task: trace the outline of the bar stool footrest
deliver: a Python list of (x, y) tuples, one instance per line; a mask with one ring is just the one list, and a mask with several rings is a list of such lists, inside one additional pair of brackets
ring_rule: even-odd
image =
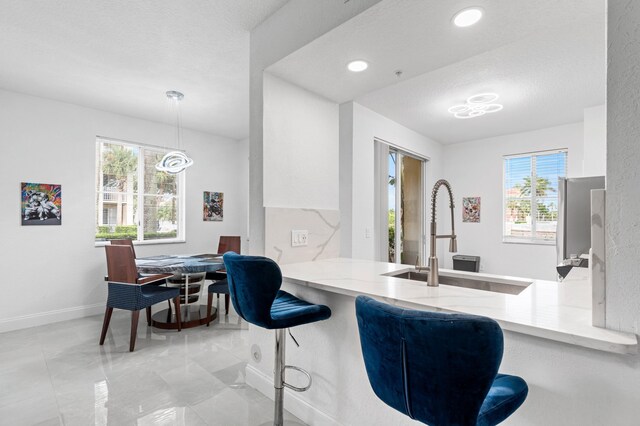
[(286, 369), (290, 369), (295, 370), (302, 373), (306, 376), (308, 380), (308, 384), (303, 387), (297, 387), (287, 383), (283, 379), (283, 385), (288, 388), (294, 391), (298, 392), (302, 392), (306, 391), (311, 387), (312, 383), (312, 378), (310, 374), (305, 370), (297, 366), (285, 365), (283, 369), (283, 375)]

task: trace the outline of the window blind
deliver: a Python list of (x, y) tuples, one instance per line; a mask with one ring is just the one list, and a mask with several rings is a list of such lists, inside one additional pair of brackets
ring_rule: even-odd
[(558, 178), (566, 176), (567, 160), (567, 149), (531, 153), (504, 157), (504, 231), (503, 236), (506, 241), (539, 242), (547, 242), (551, 243), (555, 241), (558, 212)]

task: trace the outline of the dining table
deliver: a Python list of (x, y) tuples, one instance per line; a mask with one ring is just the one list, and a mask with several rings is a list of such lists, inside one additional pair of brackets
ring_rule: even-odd
[[(214, 272), (224, 268), (222, 256), (218, 254), (199, 254), (195, 255), (160, 255), (137, 258), (136, 263), (138, 274), (173, 274), (173, 277), (168, 278), (165, 285), (181, 287), (181, 328), (190, 328), (206, 324), (217, 318), (217, 309), (212, 306), (211, 315), (207, 317), (207, 306), (199, 303), (201, 294), (204, 289), (206, 272)], [(152, 326), (161, 329), (178, 329), (176, 316), (169, 303), (168, 308), (152, 314)]]

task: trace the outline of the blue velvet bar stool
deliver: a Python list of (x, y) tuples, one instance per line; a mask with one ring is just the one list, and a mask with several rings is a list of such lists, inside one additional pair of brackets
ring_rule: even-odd
[[(282, 282), (282, 277), (280, 269), (274, 261), (265, 257), (240, 255), (228, 251), (223, 257), (226, 270), (232, 304), (238, 315), (250, 323), (263, 328), (275, 330), (275, 365), (274, 372), (275, 404), (274, 425), (279, 426), (283, 425), (283, 405), (284, 387), (300, 392), (305, 391), (311, 386), (311, 377), (309, 373), (297, 367), (285, 365), (285, 357), (286, 329), (327, 319), (331, 316), (331, 311), (327, 306), (308, 303), (280, 289)], [(285, 369), (294, 369), (305, 374), (309, 381), (308, 385), (301, 388), (293, 386), (285, 382)]]
[(366, 296), (357, 296), (356, 301), (356, 312), (364, 361), (370, 383), (376, 395), (389, 406), (417, 421), (433, 426), (491, 426), (499, 424), (519, 408), (526, 398), (528, 391), (527, 384), (522, 378), (498, 373), (503, 353), (503, 336), (501, 328), (494, 320), (479, 316), (403, 309), (379, 302)]

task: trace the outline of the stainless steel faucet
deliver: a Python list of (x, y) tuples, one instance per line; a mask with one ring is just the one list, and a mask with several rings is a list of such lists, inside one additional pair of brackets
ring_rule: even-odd
[[(438, 260), (436, 254), (436, 240), (440, 238), (450, 238), (449, 252), (457, 252), (457, 241), (454, 226), (454, 201), (451, 186), (449, 182), (443, 179), (439, 179), (434, 185), (431, 196), (431, 213), (430, 236), (430, 253), (428, 271), (428, 277), (427, 286), (439, 286), (439, 279)], [(451, 234), (447, 235), (437, 235), (436, 216), (436, 203), (438, 191), (441, 186), (445, 186), (449, 194), (451, 215)]]

